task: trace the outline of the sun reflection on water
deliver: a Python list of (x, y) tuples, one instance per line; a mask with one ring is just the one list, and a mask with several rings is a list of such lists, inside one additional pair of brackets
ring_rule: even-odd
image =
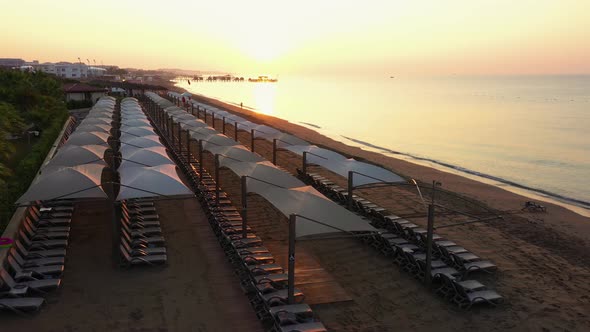
[(254, 107), (257, 112), (269, 115), (273, 114), (275, 110), (275, 99), (277, 91), (277, 87), (276, 84), (268, 83), (255, 83), (255, 87), (253, 89), (253, 95), (255, 104)]

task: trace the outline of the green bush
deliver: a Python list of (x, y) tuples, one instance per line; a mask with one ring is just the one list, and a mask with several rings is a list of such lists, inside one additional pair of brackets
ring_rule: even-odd
[(41, 136), (28, 154), (19, 161), (16, 167), (10, 170), (4, 162), (10, 153), (10, 143), (0, 134), (0, 145), (3, 151), (0, 161), (0, 234), (4, 229), (15, 209), (14, 203), (26, 190), (33, 179), (58, 135), (68, 115), (63, 98), (63, 93), (60, 82), (54, 77), (41, 73), (24, 73), (19, 71), (5, 70), (0, 70), (0, 102), (4, 126), (2, 132), (17, 132), (24, 124), (33, 123), (41, 129)]

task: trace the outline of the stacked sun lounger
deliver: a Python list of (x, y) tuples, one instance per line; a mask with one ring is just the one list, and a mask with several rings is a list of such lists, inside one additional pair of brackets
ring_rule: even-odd
[(8, 252), (4, 265), (0, 269), (0, 308), (20, 313), (38, 310), (44, 302), (43, 296), (48, 293), (60, 287), (65, 264), (66, 250), (68, 244), (71, 218), (74, 208), (72, 203), (64, 200), (39, 202), (29, 207), (19, 230), (18, 235)]
[(136, 199), (121, 201), (119, 212), (120, 212), (120, 231), (121, 235), (119, 248), (123, 264), (128, 266), (135, 265), (158, 265), (165, 264), (167, 260), (165, 239), (162, 234), (158, 216), (153, 199)]
[(215, 194), (216, 185), (212, 176), (205, 171), (200, 175), (198, 161), (183, 151), (178, 151), (178, 144), (172, 144), (169, 138), (164, 137), (171, 150), (171, 154), (187, 177), (197, 196), (207, 214), (209, 222), (229, 260), (234, 265), (242, 286), (247, 294), (258, 316), (269, 331), (327, 331), (323, 324), (317, 320), (309, 306), (303, 303), (304, 295), (300, 290), (295, 290), (296, 304), (288, 304), (287, 293), (288, 280), (284, 270), (281, 266), (275, 263), (275, 259), (252, 229), (248, 227), (245, 239), (243, 236), (241, 215), (224, 191), (220, 191), (218, 201)]
[[(353, 211), (372, 220), (372, 225), (380, 229), (380, 233), (368, 241), (375, 248), (391, 258), (406, 272), (414, 276), (420, 281), (424, 281), (426, 268), (426, 246), (427, 230), (417, 225), (390, 213), (384, 208), (357, 195), (353, 195), (352, 206)], [(473, 280), (466, 280), (468, 274), (475, 272), (486, 272), (491, 273), (497, 270), (497, 266), (493, 262), (483, 259), (454, 242), (447, 239), (435, 233), (433, 237), (433, 257), (431, 263), (431, 276), (437, 286), (449, 289), (449, 285), (470, 285), (471, 287), (461, 288), (463, 295), (459, 301), (457, 297), (444, 297), (462, 307), (467, 308), (476, 303), (486, 302), (492, 304), (502, 302), (502, 297), (493, 290), (489, 290), (480, 282)], [(316, 173), (303, 174), (299, 169), (297, 174), (306, 182), (312, 185), (324, 194), (340, 204), (348, 205), (348, 191), (321, 175)], [(440, 294), (451, 292), (450, 290), (445, 292), (436, 292)], [(478, 297), (470, 299), (475, 293)]]

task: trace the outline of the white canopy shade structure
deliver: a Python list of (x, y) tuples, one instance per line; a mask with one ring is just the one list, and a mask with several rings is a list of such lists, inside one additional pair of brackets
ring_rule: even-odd
[(188, 92), (184, 92), (179, 96), (191, 97), (192, 95), (192, 94)]
[(197, 118), (192, 115), (188, 113), (184, 112), (186, 113), (179, 113), (170, 115), (175, 123), (179, 122), (183, 120), (194, 120)]
[(119, 165), (119, 170), (129, 167), (136, 167), (140, 166), (149, 167), (170, 164), (174, 165), (174, 163), (169, 157), (166, 150), (163, 146), (153, 146), (155, 147), (144, 148), (132, 150), (128, 149), (121, 153), (123, 159), (120, 166)]
[(49, 162), (46, 167), (68, 166), (69, 167), (90, 163), (99, 164), (106, 166), (106, 164), (104, 160), (105, 154), (109, 147), (104, 145), (84, 145), (80, 146), (74, 145), (65, 145), (59, 149), (57, 153)]
[(348, 159), (342, 155), (330, 150), (311, 145), (312, 146), (286, 146), (285, 149), (296, 153), (302, 155), (304, 151), (309, 153), (306, 158), (308, 163), (316, 164), (344, 177), (348, 179), (349, 171), (355, 172), (353, 175), (353, 187), (376, 183), (400, 183), (405, 182), (404, 178), (388, 170), (381, 167), (352, 159)]
[(96, 131), (88, 132), (79, 132), (75, 131), (69, 138), (66, 142), (67, 145), (90, 145), (94, 144), (99, 145), (106, 145), (107, 142), (110, 136), (108, 133)]
[(227, 157), (246, 162), (257, 162), (264, 161), (264, 158), (257, 154), (253, 153), (246, 148), (242, 145), (224, 146), (208, 145), (204, 146), (204, 150), (209, 152), (214, 155), (217, 154), (223, 155)]
[(122, 125), (129, 126), (151, 126), (149, 120), (145, 119), (132, 119), (128, 120), (122, 120), (121, 123)]
[(122, 142), (119, 150), (121, 154), (125, 154), (129, 153), (134, 150), (144, 148), (163, 146), (159, 141), (156, 141), (142, 137), (137, 137), (130, 139), (126, 142)]
[(277, 139), (277, 146), (279, 147), (283, 147), (291, 145), (309, 145), (309, 142), (308, 142), (290, 134), (284, 133), (280, 133), (279, 135), (273, 136), (267, 135), (263, 135), (264, 138), (269, 140), (272, 141), (273, 139)]
[(112, 113), (96, 112), (89, 112), (87, 116), (83, 119), (85, 120), (92, 119), (107, 119), (109, 122), (112, 121), (113, 115)]
[(166, 107), (164, 110), (165, 113), (171, 115), (169, 114), (182, 113), (187, 113), (186, 111), (181, 108), (177, 106), (173, 105), (173, 106)]
[[(307, 162), (312, 163), (318, 164), (322, 162), (322, 160), (346, 160), (346, 157), (336, 152), (313, 145), (293, 145), (291, 146), (286, 146), (285, 149), (293, 152), (299, 155), (303, 155), (303, 152), (307, 152), (311, 153), (307, 155)], [(316, 156), (322, 156), (320, 157)]]
[(347, 159), (342, 161), (323, 160), (320, 164), (323, 167), (331, 171), (344, 177), (348, 178), (350, 170), (354, 172), (352, 186), (356, 187), (369, 184), (380, 183), (403, 183), (407, 181), (400, 176), (388, 170), (381, 167), (352, 159)]
[(103, 115), (112, 117), (114, 113), (114, 109), (108, 108), (104, 107), (106, 108), (92, 108), (88, 113), (88, 115)]
[(125, 128), (121, 130), (121, 134), (126, 134), (137, 137), (152, 136), (156, 135), (155, 131), (154, 130), (151, 126), (142, 126), (138, 127), (125, 127)]
[(121, 117), (121, 122), (127, 122), (132, 120), (149, 121), (146, 115), (142, 113), (140, 114), (122, 114)]
[(47, 167), (43, 169), (41, 173), (33, 182), (25, 194), (16, 201), (21, 204), (38, 200), (64, 199), (87, 198), (107, 198), (106, 194), (100, 186), (104, 165), (94, 164), (87, 164), (70, 167)]
[[(325, 197), (309, 192), (307, 187), (296, 188), (292, 189), (285, 189), (268, 186), (264, 187), (248, 186), (248, 192), (253, 192), (263, 197), (268, 201), (284, 215), (288, 217), (292, 214), (296, 214), (305, 218), (298, 218), (296, 229), (296, 237), (301, 238), (343, 232), (378, 232), (367, 221), (330, 200)], [(312, 219), (321, 223), (309, 221), (306, 218)]]
[(100, 124), (111, 125), (113, 121), (111, 118), (106, 118), (103, 117), (99, 118), (90, 118), (82, 120), (81, 125), (83, 124), (85, 125), (96, 124)]
[(103, 124), (81, 124), (76, 128), (76, 132), (86, 132), (95, 131), (109, 133), (112, 128), (112, 126)]
[(219, 134), (219, 132), (211, 127), (207, 126), (208, 127), (194, 127), (188, 128), (190, 135), (191, 138), (199, 140), (207, 138), (209, 136)]
[(183, 130), (185, 130), (193, 128), (197, 128), (208, 127), (208, 126), (204, 121), (195, 119), (193, 120), (186, 120), (178, 121), (179, 124)]
[[(218, 146), (231, 146), (240, 144), (238, 143), (232, 139), (222, 134), (211, 134), (213, 135), (206, 136), (200, 139), (204, 142), (203, 145), (204, 148), (211, 145)], [(191, 132), (191, 136), (192, 138), (192, 134)]]
[(220, 165), (232, 170), (237, 176), (249, 176), (246, 180), (248, 189), (254, 192), (262, 191), (265, 188), (276, 186), (282, 187), (286, 189), (300, 187), (305, 187), (304, 183), (290, 174), (278, 168), (268, 161), (254, 162), (238, 162), (231, 159), (220, 157)]
[(144, 197), (171, 196), (193, 196), (192, 191), (183, 184), (179, 177), (175, 165), (162, 165), (153, 167), (128, 167), (119, 170), (121, 181), (121, 186), (117, 200), (121, 200)]
[[(141, 148), (155, 146), (161, 146), (162, 144), (158, 135), (152, 134), (139, 137), (129, 134), (125, 132), (127, 129), (131, 129), (131, 126), (121, 133), (120, 141), (122, 145), (127, 145), (125, 144), (134, 145)], [(155, 145), (151, 144), (151, 142), (158, 143)]]

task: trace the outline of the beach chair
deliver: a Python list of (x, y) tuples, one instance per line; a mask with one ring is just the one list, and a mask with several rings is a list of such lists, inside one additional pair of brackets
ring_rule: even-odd
[(58, 278), (62, 275), (64, 270), (64, 266), (62, 265), (40, 266), (36, 267), (22, 268), (16, 261), (13, 257), (9, 256), (6, 259), (8, 269), (12, 274), (14, 279), (18, 281), (28, 280), (35, 279), (49, 279)]
[(29, 251), (41, 249), (65, 249), (68, 244), (68, 240), (34, 240), (30, 239), (26, 233), (21, 229), (19, 232), (19, 238), (23, 243), (24, 245)]
[(253, 265), (271, 264), (275, 263), (275, 260), (273, 255), (269, 253), (256, 253), (258, 254), (254, 254), (240, 255), (242, 261), (244, 265), (248, 266)]
[(159, 265), (167, 263), (167, 257), (165, 254), (161, 255), (152, 255), (144, 254), (146, 255), (133, 256), (127, 251), (123, 245), (120, 245), (120, 251), (125, 265), (131, 266), (132, 265)]
[(122, 223), (121, 225), (123, 230), (124, 230), (133, 238), (145, 237), (161, 235), (162, 231), (160, 227), (154, 227), (134, 229), (129, 228), (128, 224)]
[(456, 286), (455, 289), (457, 290), (457, 294), (455, 298), (457, 303), (461, 308), (466, 309), (470, 309), (473, 305), (482, 303), (486, 303), (495, 306), (503, 302), (503, 297), (495, 291), (491, 290), (483, 290), (467, 291), (465, 288)]
[(497, 265), (490, 261), (486, 260), (474, 260), (468, 261), (464, 260), (458, 255), (452, 254), (451, 256), (453, 260), (455, 266), (462, 272), (464, 276), (469, 273), (477, 271), (481, 271), (489, 273), (492, 273), (498, 269)]
[(13, 249), (9, 251), (9, 255), (13, 257), (20, 266), (25, 268), (42, 266), (53, 265), (65, 265), (65, 257), (55, 257), (39, 258), (25, 259), (15, 250)]
[(25, 288), (30, 291), (41, 293), (45, 293), (52, 290), (57, 289), (61, 283), (61, 279), (51, 279), (33, 280), (18, 282), (16, 282), (13, 278), (8, 272), (4, 270), (0, 270), (0, 278), (3, 282), (5, 286), (11, 289), (21, 289)]
[(0, 309), (3, 310), (10, 311), (17, 314), (22, 315), (29, 312), (35, 312), (39, 311), (42, 306), (45, 302), (44, 298), (22, 297), (20, 298), (0, 298)]
[(36, 258), (59, 257), (65, 257), (66, 253), (66, 249), (56, 249), (44, 250), (30, 251), (26, 249), (20, 240), (16, 240), (13, 246), (13, 250), (17, 250), (20, 255), (25, 259)]
[(165, 244), (165, 239), (161, 236), (139, 236), (133, 239), (126, 230), (122, 228), (121, 233), (122, 237), (125, 239), (131, 248), (154, 247), (158, 247)]
[[(455, 299), (459, 292), (457, 288), (459, 287), (463, 288), (464, 292), (471, 292), (485, 289), (485, 286), (478, 281), (474, 280), (466, 280), (458, 281), (452, 277), (445, 274), (439, 274), (435, 277), (440, 281), (440, 287), (436, 289), (436, 293), (441, 296), (449, 300), (455, 301)], [(455, 304), (459, 304), (458, 302)]]
[(57, 212), (51, 211), (41, 212), (37, 206), (33, 205), (29, 206), (28, 213), (35, 219), (71, 219), (73, 213), (69, 212)]
[(248, 269), (250, 273), (250, 275), (255, 276), (267, 275), (272, 274), (280, 274), (284, 273), (284, 269), (278, 264), (263, 264), (261, 265), (254, 265), (248, 266)]
[(165, 247), (155, 247), (131, 248), (128, 242), (124, 239), (122, 239), (121, 244), (129, 254), (129, 255), (134, 256), (155, 255), (160, 255), (168, 253)]
[(62, 232), (69, 233), (71, 229), (69, 226), (47, 225), (37, 225), (27, 216), (26, 218), (25, 216), (24, 224), (28, 225), (32, 230), (34, 232)]

